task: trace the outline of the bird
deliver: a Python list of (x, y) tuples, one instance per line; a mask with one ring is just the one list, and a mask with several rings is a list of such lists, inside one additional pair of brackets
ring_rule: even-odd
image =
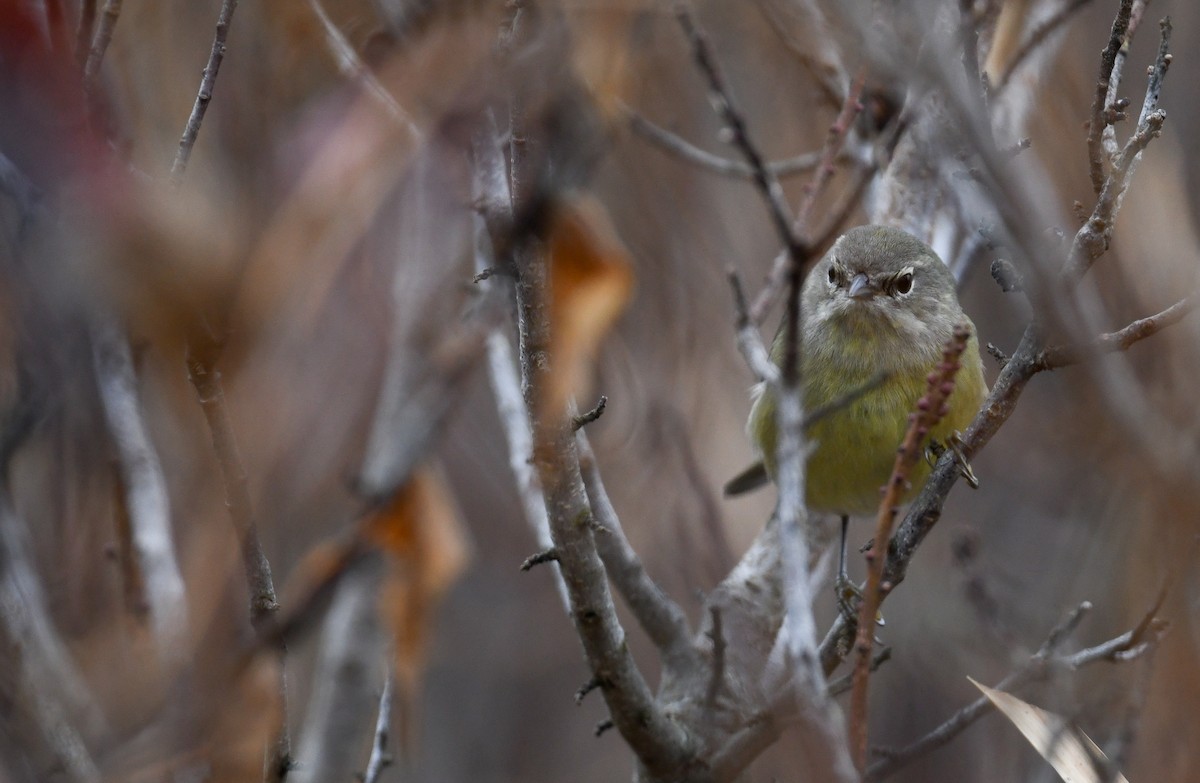
[[(800, 384), (805, 412), (826, 411), (804, 428), (808, 451), (804, 486), (806, 506), (810, 511), (841, 516), (841, 550), (835, 588), (844, 611), (847, 592), (857, 592), (846, 574), (846, 542), (849, 517), (876, 513), (915, 403), (924, 394), (928, 375), (942, 359), (942, 352), (957, 327), (966, 326), (970, 333), (944, 416), (929, 432), (933, 443), (952, 447), (988, 394), (975, 326), (958, 301), (954, 277), (932, 248), (906, 231), (881, 224), (854, 227), (839, 237), (806, 277), (801, 294), (799, 347)], [(726, 484), (725, 495), (743, 494), (777, 478), (777, 400), (774, 389), (761, 382), (755, 388), (746, 430), (760, 460)], [(931, 469), (923, 459), (910, 472), (902, 503), (919, 491)], [(786, 317), (772, 344), (771, 359), (780, 365), (791, 332)], [(974, 480), (964, 458), (960, 468)]]

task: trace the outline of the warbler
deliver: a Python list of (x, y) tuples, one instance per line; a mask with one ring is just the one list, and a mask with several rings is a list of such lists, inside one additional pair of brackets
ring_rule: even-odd
[[(800, 377), (805, 413), (828, 409), (805, 429), (810, 450), (806, 465), (805, 497), (808, 510), (842, 516), (842, 562), (839, 571), (839, 590), (847, 584), (844, 562), (847, 517), (875, 513), (913, 410), (957, 325), (965, 324), (971, 332), (948, 402), (948, 412), (930, 432), (931, 439), (948, 445), (971, 421), (987, 392), (974, 325), (960, 307), (952, 274), (929, 246), (901, 229), (870, 224), (850, 230), (840, 237), (807, 277), (802, 290), (800, 325)], [(761, 461), (728, 483), (725, 494), (740, 494), (776, 477), (777, 400), (772, 389), (758, 385), (746, 429)], [(921, 459), (908, 477), (907, 501), (922, 486), (931, 468)], [(770, 357), (781, 364), (789, 332), (786, 320), (774, 340)]]

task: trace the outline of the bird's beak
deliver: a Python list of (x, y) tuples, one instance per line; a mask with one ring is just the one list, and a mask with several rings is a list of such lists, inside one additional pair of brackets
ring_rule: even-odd
[(853, 299), (863, 300), (871, 298), (876, 292), (876, 287), (870, 280), (866, 274), (858, 273), (851, 279), (848, 291), (848, 296)]

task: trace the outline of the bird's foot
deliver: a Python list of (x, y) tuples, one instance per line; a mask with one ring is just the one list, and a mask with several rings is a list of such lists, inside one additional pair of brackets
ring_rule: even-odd
[(972, 489), (978, 489), (979, 481), (972, 468), (964, 451), (964, 445), (961, 434), (957, 431), (953, 431), (947, 439), (945, 445), (932, 438), (925, 449), (925, 457), (928, 463), (932, 467), (945, 451), (949, 450), (953, 453), (955, 462), (962, 477)]

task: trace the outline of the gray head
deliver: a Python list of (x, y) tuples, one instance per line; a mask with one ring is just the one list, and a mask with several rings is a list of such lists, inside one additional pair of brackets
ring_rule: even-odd
[(803, 307), (806, 327), (835, 328), (847, 334), (876, 335), (882, 340), (936, 340), (939, 346), (962, 316), (952, 275), (930, 247), (902, 230), (886, 226), (870, 225), (851, 229), (841, 236), (826, 255), (812, 270), (805, 284)]

